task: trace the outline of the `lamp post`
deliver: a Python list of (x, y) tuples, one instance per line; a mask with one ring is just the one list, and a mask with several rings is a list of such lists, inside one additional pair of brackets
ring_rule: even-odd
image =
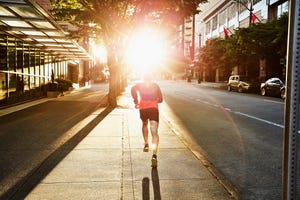
[(250, 12), (249, 15), (249, 25), (250, 27), (252, 23), (252, 19), (253, 9), (254, 11), (253, 6), (253, 0), (250, 0), (250, 8), (247, 8), (249, 7), (239, 0), (232, 0), (235, 2), (241, 4)]
[(250, 0), (250, 8), (248, 9), (250, 13), (249, 16), (249, 26), (251, 26), (252, 22), (253, 8), (253, 0)]

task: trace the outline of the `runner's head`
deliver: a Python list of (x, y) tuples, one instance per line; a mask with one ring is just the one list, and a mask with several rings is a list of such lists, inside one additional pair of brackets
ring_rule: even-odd
[(152, 76), (151, 73), (145, 73), (143, 77), (144, 81), (146, 82), (150, 82), (152, 80)]

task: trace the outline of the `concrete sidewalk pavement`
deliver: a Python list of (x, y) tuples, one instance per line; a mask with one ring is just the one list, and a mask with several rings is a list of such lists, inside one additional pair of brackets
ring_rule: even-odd
[(143, 141), (141, 131), (141, 123), (139, 117), (138, 110), (133, 109), (131, 104), (132, 100), (127, 92), (120, 97), (118, 105), (120, 106), (112, 110), (101, 122), (97, 124), (83, 140), (74, 148), (64, 150), (68, 153), (60, 161), (25, 198), (29, 200), (42, 199), (106, 199), (110, 200), (121, 199), (131, 200), (132, 199), (172, 199), (222, 200), (233, 199), (232, 196), (209, 171), (204, 165), (193, 153), (173, 130), (169, 123), (162, 116), (160, 121), (159, 130), (160, 140), (157, 169), (151, 169), (151, 152), (147, 153), (143, 152)]

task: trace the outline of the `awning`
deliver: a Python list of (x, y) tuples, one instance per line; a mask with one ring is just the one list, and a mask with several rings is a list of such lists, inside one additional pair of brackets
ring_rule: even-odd
[(86, 50), (76, 43), (77, 42), (68, 38), (68, 32), (65, 32), (55, 20), (43, 9), (36, 3), (32, 0), (0, 0), (0, 30), (40, 49), (44, 51), (46, 54), (62, 58), (89, 59), (90, 57)]

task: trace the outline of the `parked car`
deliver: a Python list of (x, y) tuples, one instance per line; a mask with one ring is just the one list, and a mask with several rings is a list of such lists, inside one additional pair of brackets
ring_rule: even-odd
[(230, 76), (228, 81), (227, 86), (228, 91), (232, 91), (234, 90), (240, 92), (247, 92), (245, 91), (252, 92), (256, 92), (259, 88), (258, 82), (256, 81), (251, 81), (249, 80), (245, 77), (238, 75), (233, 75), (231, 76)]
[(283, 99), (287, 98), (286, 97), (286, 89), (285, 84), (281, 89), (280, 97)]
[(285, 97), (285, 84), (278, 78), (271, 78), (269, 79), (263, 83), (262, 82), (260, 87), (261, 95), (266, 96), (279, 96), (284, 99)]

